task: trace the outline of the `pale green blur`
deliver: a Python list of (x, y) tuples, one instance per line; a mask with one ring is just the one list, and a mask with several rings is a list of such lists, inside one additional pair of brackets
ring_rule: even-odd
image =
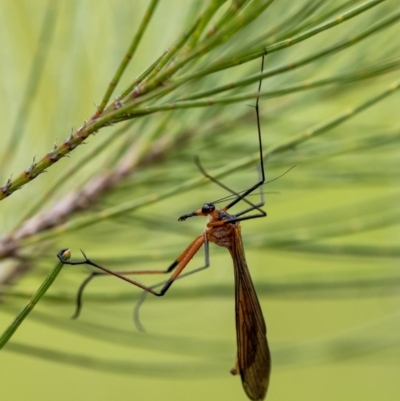
[[(266, 162), (267, 179), (272, 179), (296, 165), (287, 175), (265, 186), (267, 218), (241, 223), (248, 264), (264, 311), (273, 363), (268, 400), (353, 400), (398, 400), (400, 389), (400, 362), (399, 183), (399, 95), (398, 91), (361, 114), (321, 136), (275, 156)], [(88, 271), (83, 267), (66, 266), (53, 286), (0, 353), (1, 400), (55, 400), (59, 401), (108, 400), (247, 400), (239, 378), (228, 374), (235, 361), (234, 293), (233, 272), (229, 252), (211, 245), (211, 268), (174, 284), (164, 298), (148, 298), (141, 311), (141, 321), (148, 332), (142, 334), (134, 327), (132, 315), (140, 290), (113, 278), (100, 278), (87, 288), (82, 315), (76, 322), (68, 319), (74, 313), (75, 292)], [(23, 130), (21, 142), (1, 172), (2, 182), (28, 168), (34, 156), (40, 158), (91, 115), (100, 100), (147, 7), (147, 1), (59, 1), (53, 3), (56, 26), (33, 108)], [(35, 269), (19, 278), (14, 286), (5, 288), (0, 305), (0, 332), (7, 326), (38, 287), (56, 261), (56, 253), (63, 247), (71, 247), (73, 258), (79, 258), (79, 248), (84, 249), (91, 258), (117, 270), (166, 268), (204, 228), (205, 221), (200, 218), (178, 223), (178, 217), (227, 194), (222, 189), (210, 184), (142, 208), (123, 217), (57, 236), (51, 244), (39, 239), (31, 249)], [(256, 122), (248, 101), (218, 109), (194, 109), (176, 113), (165, 126), (164, 138), (171, 138), (181, 131), (193, 131), (194, 138), (168, 150), (161, 159), (142, 164), (124, 185), (100, 200), (87, 214), (91, 214), (128, 201), (162, 191), (200, 175), (192, 159), (198, 154), (209, 172), (257, 151)], [(398, 69), (391, 73), (349, 86), (340, 85), (261, 100), (262, 132), (266, 151), (283, 140), (326, 121), (384, 91), (399, 78)], [(47, 4), (46, 0), (2, 0), (0, 7), (0, 117), (4, 147), (9, 141), (23, 97)], [(295, 82), (333, 76), (383, 60), (399, 59), (399, 25), (395, 25), (341, 53), (263, 82), (264, 90), (277, 90)], [(171, 45), (191, 19), (189, 11), (192, 1), (162, 1), (119, 88), (123, 89)], [(48, 189), (69, 166), (86, 156), (99, 141), (107, 141), (118, 126), (104, 130), (50, 170), (1, 203), (0, 226), (3, 235), (8, 234), (40, 193)], [(307, 50), (318, 51), (330, 40), (350, 37), (386, 15), (400, 11), (399, 5), (386, 1), (360, 17), (266, 59), (266, 69), (301, 59)], [(88, 178), (105, 169), (127, 136), (110, 143), (110, 151), (86, 166), (53, 201), (82, 187)], [(223, 178), (224, 183), (239, 191), (258, 180), (255, 166)], [(276, 0), (260, 24), (274, 24), (290, 9), (290, 0)], [(163, 120), (163, 114), (153, 114), (135, 123), (132, 138), (156, 127)], [(228, 82), (259, 71), (259, 59), (221, 75)], [(201, 266), (205, 258), (200, 251), (190, 266)], [(207, 87), (219, 86), (219, 74), (210, 77)], [(14, 261), (1, 261), (1, 278)], [(219, 122), (223, 127), (214, 134), (206, 134), (208, 125), (217, 130)], [(138, 281), (151, 284), (160, 279), (140, 277)], [(237, 114), (244, 116), (238, 121), (230, 121)]]

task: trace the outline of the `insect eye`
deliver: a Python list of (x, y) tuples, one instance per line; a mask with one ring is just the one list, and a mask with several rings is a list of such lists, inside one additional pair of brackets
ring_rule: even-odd
[(215, 210), (215, 205), (211, 203), (205, 203), (202, 208), (202, 213), (205, 214), (209, 213)]

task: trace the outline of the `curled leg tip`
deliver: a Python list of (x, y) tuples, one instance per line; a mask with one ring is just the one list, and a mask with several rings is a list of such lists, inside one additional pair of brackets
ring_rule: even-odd
[(62, 248), (57, 254), (58, 259), (62, 262), (64, 262), (66, 260), (70, 259), (71, 255), (71, 252), (69, 248)]

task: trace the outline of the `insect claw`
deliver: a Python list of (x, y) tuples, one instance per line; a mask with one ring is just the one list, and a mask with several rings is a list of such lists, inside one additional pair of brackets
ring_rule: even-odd
[(62, 248), (57, 254), (58, 259), (63, 263), (70, 258), (71, 254), (71, 253), (69, 248)]

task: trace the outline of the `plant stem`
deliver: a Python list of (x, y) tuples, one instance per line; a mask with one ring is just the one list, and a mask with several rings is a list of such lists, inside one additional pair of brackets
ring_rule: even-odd
[[(58, 262), (49, 274), (37, 291), (32, 297), (14, 320), (9, 326), (3, 333), (0, 337), (0, 350), (5, 345), (24, 320), (47, 291), (58, 275), (63, 267), (63, 263)], [(64, 258), (69, 259), (70, 255), (70, 251), (66, 250), (64, 253)]]
[(149, 6), (144, 16), (137, 32), (125, 56), (122, 60), (113, 78), (110, 83), (108, 88), (98, 109), (94, 116), (96, 118), (101, 115), (105, 108), (114, 90), (121, 78), (125, 70), (133, 56), (136, 50), (145, 31), (159, 1), (160, 0), (153, 0)]

